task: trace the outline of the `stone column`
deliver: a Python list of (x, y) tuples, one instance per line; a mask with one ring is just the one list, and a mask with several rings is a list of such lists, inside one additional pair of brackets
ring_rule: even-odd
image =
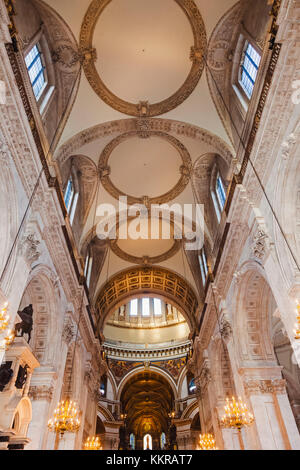
[(173, 423), (176, 427), (177, 440), (178, 450), (195, 450), (196, 445), (195, 444), (192, 439), (191, 430), (191, 428), (192, 420), (190, 419), (183, 420), (179, 419), (175, 419), (174, 418)]
[(32, 421), (30, 424), (28, 431), (28, 437), (32, 440), (28, 447), (29, 450), (40, 450), (44, 449), (46, 436), (48, 431), (47, 426), (48, 421), (50, 418), (49, 410), (51, 401), (53, 397), (54, 386), (51, 379), (47, 383), (46, 379), (43, 384), (38, 385), (38, 377), (33, 377), (32, 384), (29, 390), (29, 396), (32, 402)]
[(103, 444), (103, 450), (112, 450), (117, 451), (119, 446), (119, 442), (120, 440), (119, 435), (120, 427), (122, 426), (123, 422), (118, 421), (114, 422), (107, 422), (107, 421), (103, 423), (105, 428), (105, 435), (103, 439), (102, 446)]
[(219, 425), (219, 422), (216, 396), (210, 369), (210, 362), (207, 357), (203, 362), (200, 372), (200, 374), (195, 380), (197, 388), (197, 396), (199, 403), (199, 414), (201, 426), (201, 433), (208, 433), (207, 424), (205, 421), (204, 411), (202, 403), (201, 404), (202, 396), (207, 396), (210, 408), (211, 418), (211, 424), (212, 424), (217, 447), (219, 449), (224, 449), (224, 440), (222, 430)]
[(255, 425), (260, 446), (264, 450), (300, 450), (300, 437), (291, 408), (286, 391), (286, 384), (281, 375), (281, 368), (276, 366), (275, 367), (255, 368), (245, 368), (241, 369), (241, 373), (244, 378), (244, 383), (245, 391), (251, 403), (253, 412), (255, 419)]

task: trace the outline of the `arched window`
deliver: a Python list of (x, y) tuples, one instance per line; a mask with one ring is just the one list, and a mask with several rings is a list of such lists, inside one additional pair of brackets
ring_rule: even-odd
[(46, 86), (46, 81), (45, 68), (42, 57), (39, 44), (36, 44), (25, 57), (25, 61), (31, 83), (36, 100), (38, 101), (43, 91)]
[(226, 199), (226, 194), (221, 176), (220, 177), (220, 173), (217, 174), (216, 183), (216, 193), (218, 200), (221, 212), (223, 211), (225, 205)]
[(145, 435), (143, 440), (144, 444), (144, 450), (152, 450), (152, 436), (150, 434), (146, 434), (148, 435)]
[(242, 88), (246, 94), (249, 100), (254, 92), (253, 91), (261, 59), (261, 55), (257, 51), (250, 43), (251, 42), (246, 41), (245, 46), (243, 53), (240, 72), (240, 83)]
[(71, 173), (66, 186), (64, 194), (64, 200), (69, 217), (71, 225), (73, 222), (77, 204), (78, 198), (78, 192), (75, 191), (75, 187), (73, 174)]
[(161, 316), (162, 314), (162, 303), (160, 299), (155, 298), (154, 301), (154, 315), (157, 316)]
[(205, 286), (208, 273), (208, 268), (207, 259), (204, 247), (203, 248), (198, 256), (200, 268), (202, 281), (203, 286)]
[(135, 450), (135, 436), (132, 432), (130, 435), (130, 448), (131, 450)]
[(137, 316), (138, 314), (138, 299), (133, 299), (132, 301), (131, 299), (130, 306), (130, 315), (133, 316)]
[(224, 209), (226, 201), (226, 192), (222, 177), (218, 168), (216, 164), (213, 170), (211, 185), (211, 194), (216, 213), (218, 221), (219, 223), (221, 219), (221, 215)]
[(163, 432), (161, 435), (160, 441), (161, 445), (161, 450), (164, 450), (166, 447), (166, 434)]
[(196, 392), (196, 388), (197, 388), (195, 383), (195, 379), (193, 378), (190, 382), (188, 388), (189, 394), (194, 394)]
[(150, 316), (150, 299), (148, 298), (143, 298), (142, 301), (142, 316), (145, 317)]
[(90, 282), (92, 269), (93, 259), (89, 249), (86, 257), (85, 264), (84, 275), (86, 279), (86, 283), (89, 288)]
[(70, 213), (70, 211), (72, 204), (75, 192), (74, 189), (73, 179), (71, 175), (70, 177), (65, 190), (64, 199), (67, 211)]

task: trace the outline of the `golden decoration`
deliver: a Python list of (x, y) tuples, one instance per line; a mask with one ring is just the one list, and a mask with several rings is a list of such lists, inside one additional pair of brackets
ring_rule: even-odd
[(107, 104), (118, 111), (125, 114), (138, 117), (152, 117), (169, 112), (187, 99), (196, 87), (201, 77), (205, 65), (203, 57), (207, 47), (207, 42), (204, 22), (198, 8), (193, 0), (174, 0), (183, 11), (190, 22), (194, 37), (194, 44), (191, 51), (192, 66), (188, 77), (178, 91), (168, 98), (160, 102), (151, 105), (147, 101), (136, 104), (125, 101), (113, 94), (106, 86), (101, 79), (95, 65), (96, 57), (96, 53), (93, 49), (93, 37), (96, 25), (100, 16), (112, 0), (92, 0), (86, 13), (81, 27), (80, 38), (80, 49), (84, 58), (82, 62), (83, 68), (87, 79), (98, 96)]
[(208, 433), (209, 434), (200, 434), (199, 439), (198, 450), (218, 450), (216, 446), (216, 442), (214, 437), (212, 434)]
[(77, 433), (80, 427), (80, 412), (76, 402), (71, 400), (68, 397), (68, 399), (61, 401), (58, 405), (53, 414), (53, 418), (48, 421), (48, 426), (49, 430), (58, 434), (62, 436), (67, 432), (72, 433)]
[(96, 451), (103, 450), (100, 439), (98, 436), (92, 436), (94, 437), (89, 437), (86, 441), (84, 445), (84, 450), (91, 451)]
[(163, 268), (155, 267), (141, 267), (141, 266), (126, 270), (114, 276), (110, 279), (99, 293), (96, 304), (98, 316), (98, 327), (100, 332), (107, 316), (119, 305), (135, 295), (144, 294), (148, 293), (162, 295), (168, 299), (183, 313), (193, 331), (195, 327), (195, 317), (198, 306), (198, 300), (193, 290), (186, 281), (175, 273)]
[(10, 317), (8, 313), (8, 302), (6, 302), (0, 311), (0, 333), (8, 329)]
[(13, 330), (8, 330), (8, 331), (4, 339), (6, 347), (9, 347), (14, 342), (15, 336), (15, 331)]
[(224, 428), (228, 428), (241, 430), (244, 427), (248, 427), (252, 425), (254, 421), (254, 417), (248, 410), (246, 404), (242, 402), (240, 397), (237, 402), (236, 397), (232, 397), (231, 400), (227, 397), (225, 408), (224, 406), (225, 411), (225, 415), (221, 418), (221, 424)]

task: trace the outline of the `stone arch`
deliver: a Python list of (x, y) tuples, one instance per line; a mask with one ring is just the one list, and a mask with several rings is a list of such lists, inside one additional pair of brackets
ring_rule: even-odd
[(97, 412), (97, 416), (101, 419), (102, 423), (107, 422), (105, 421), (111, 422), (115, 421), (115, 419), (111, 412), (106, 408), (103, 406), (99, 404), (98, 405)]
[(197, 400), (194, 400), (193, 402), (188, 405), (188, 406), (184, 411), (181, 417), (181, 419), (193, 419), (199, 412), (199, 404)]
[(80, 342), (78, 342), (75, 349), (75, 344), (73, 341), (69, 346), (66, 359), (62, 386), (61, 391), (61, 399), (65, 399), (70, 395), (72, 399), (76, 400), (79, 404), (81, 399), (82, 387), (83, 376), (82, 363), (82, 354)]
[[(148, 366), (147, 371), (152, 371), (161, 376), (167, 381), (171, 388), (173, 392), (175, 400), (177, 399), (178, 395), (176, 383), (168, 373), (157, 367), (153, 366)], [(124, 377), (121, 381), (118, 387), (117, 397), (117, 401), (120, 401), (123, 389), (129, 380), (136, 375), (142, 372), (145, 372), (146, 370), (145, 367), (141, 366), (136, 368), (128, 373)]]
[(27, 397), (23, 397), (16, 408), (12, 421), (11, 427), (15, 430), (16, 434), (23, 437), (27, 436), (28, 427), (32, 419), (32, 407), (30, 399)]
[[(182, 371), (179, 377), (178, 384), (177, 389), (178, 387), (178, 396), (181, 398), (183, 398), (182, 393), (183, 386), (185, 378), (187, 377), (188, 372), (188, 368), (185, 366)], [(187, 383), (187, 387), (188, 389), (188, 385)]]
[(126, 270), (113, 276), (99, 291), (97, 295), (96, 306), (98, 317), (98, 329), (100, 334), (106, 320), (113, 311), (124, 303), (134, 297), (146, 294), (155, 294), (162, 298), (167, 299), (179, 309), (185, 317), (192, 333), (196, 330), (196, 322), (198, 307), (198, 299), (192, 287), (181, 277), (175, 273), (160, 267), (142, 267), (138, 266)]
[(242, 364), (247, 362), (265, 365), (267, 361), (274, 364), (275, 358), (271, 338), (271, 318), (277, 306), (270, 287), (263, 273), (263, 268), (254, 268), (246, 265), (236, 288), (235, 304), (233, 308), (233, 322), (236, 352)]
[[(251, 105), (251, 101), (247, 97), (239, 83), (239, 70), (243, 49), (247, 40), (262, 54), (265, 44), (270, 17), (271, 8), (267, 3), (260, 0), (252, 0), (251, 5), (245, 1), (239, 1), (223, 15), (213, 31), (209, 40), (207, 58), (207, 79), (211, 95), (218, 113), (230, 140), (237, 150), (241, 144), (237, 131), (241, 136), (244, 132), (244, 125), (247, 121), (247, 112)], [(262, 59), (257, 81), (261, 84), (265, 71)], [(253, 92), (254, 107), (258, 97)]]
[(227, 346), (220, 337), (214, 340), (211, 356), (211, 372), (213, 379), (215, 387), (215, 391), (217, 399), (224, 400), (228, 396), (232, 396), (234, 393), (234, 388), (235, 388), (231, 364)]
[[(87, 129), (77, 134), (64, 143), (55, 154), (55, 160), (61, 165), (72, 155), (78, 153), (83, 146), (100, 139), (117, 136), (124, 133), (136, 131), (138, 135), (141, 131), (139, 119), (130, 119), (116, 120), (97, 125)], [(179, 140), (181, 136), (191, 138), (197, 141), (205, 144), (208, 148), (208, 152), (216, 153), (222, 156), (229, 166), (232, 162), (233, 156), (231, 147), (224, 141), (216, 135), (207, 130), (191, 124), (173, 120), (157, 118), (148, 118), (149, 131), (161, 131), (170, 134), (174, 134)]]
[(33, 305), (33, 325), (32, 338), (30, 344), (36, 357), (42, 366), (49, 365), (54, 365), (57, 355), (57, 345), (54, 339), (58, 337), (58, 333), (60, 326), (58, 302), (59, 300), (56, 287), (57, 278), (53, 272), (47, 266), (39, 265), (32, 270), (20, 304), (20, 310), (31, 304)]
[(69, 177), (72, 176), (76, 194), (78, 198), (72, 223), (73, 232), (78, 245), (80, 240), (84, 226), (87, 221), (89, 214), (95, 200), (97, 191), (98, 175), (97, 169), (95, 163), (87, 156), (80, 154), (76, 154), (69, 157), (60, 168), (61, 174), (61, 180), (62, 188), (65, 190)]
[[(59, 14), (43, 0), (17, 0), (15, 5), (16, 13), (15, 20), (18, 34), (21, 39), (20, 43), (24, 45), (21, 53), (25, 55), (36, 42), (41, 42), (43, 47), (43, 52), (49, 74), (51, 86), (55, 87), (55, 93), (53, 92), (45, 107), (45, 113), (43, 116), (44, 130), (50, 143), (55, 135), (55, 139), (51, 147), (54, 149), (59, 141), (75, 101), (79, 87), (81, 73), (80, 58), (77, 41), (70, 28)], [(35, 99), (30, 88), (28, 95), (34, 110), (36, 107)], [(32, 21), (23, 21), (26, 14)], [(27, 87), (31, 85), (28, 80), (24, 80)]]

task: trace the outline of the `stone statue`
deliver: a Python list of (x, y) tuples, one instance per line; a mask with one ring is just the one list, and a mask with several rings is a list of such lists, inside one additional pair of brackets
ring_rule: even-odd
[[(31, 338), (31, 334), (33, 327), (33, 307), (31, 303), (29, 306), (24, 308), (22, 311), (18, 311), (18, 315), (20, 316), (22, 320), (21, 322), (16, 324), (15, 326), (15, 330), (16, 336), (20, 336), (23, 337), (25, 333), (28, 334), (28, 343), (30, 342)], [(18, 335), (19, 331), (21, 331), (21, 335)]]
[(15, 385), (17, 389), (22, 389), (25, 384), (27, 377), (28, 373), (27, 375), (28, 366), (26, 364), (25, 367), (20, 366), (19, 368), (18, 375), (16, 380)]
[(13, 371), (11, 368), (11, 362), (6, 362), (0, 366), (0, 392), (2, 392), (3, 391), (5, 387), (10, 381), (13, 375)]

